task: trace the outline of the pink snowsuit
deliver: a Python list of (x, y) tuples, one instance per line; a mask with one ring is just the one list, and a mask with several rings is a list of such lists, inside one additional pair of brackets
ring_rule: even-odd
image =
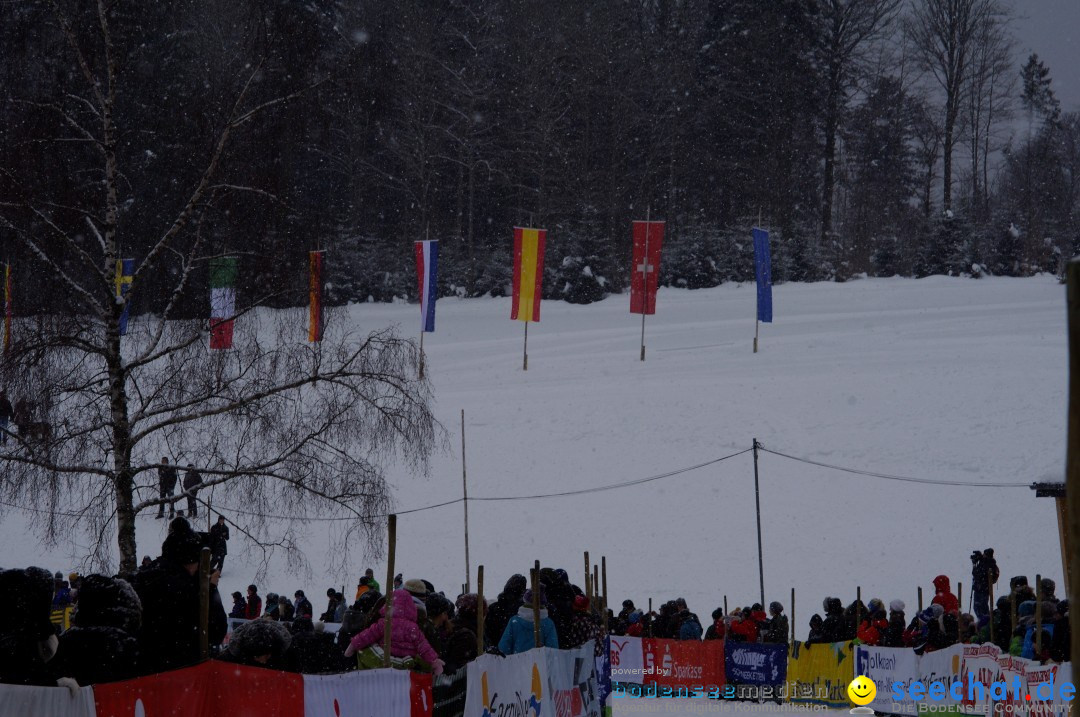
[[(434, 664), (440, 658), (424, 636), (417, 623), (417, 610), (410, 593), (404, 590), (398, 590), (393, 592), (393, 610), (391, 622), (391, 655), (395, 657), (419, 657), (429, 663)], [(383, 617), (352, 638), (349, 646), (355, 652), (382, 642), (384, 636), (385, 606), (379, 610)]]

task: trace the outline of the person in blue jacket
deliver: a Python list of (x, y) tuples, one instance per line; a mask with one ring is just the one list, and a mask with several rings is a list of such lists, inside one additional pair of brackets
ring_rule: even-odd
[[(527, 590), (523, 597), (523, 603), (516, 615), (511, 617), (498, 644), (499, 650), (505, 655), (511, 655), (527, 651), (535, 647), (534, 630), (534, 614), (532, 602), (533, 598), (532, 590)], [(554, 623), (548, 616), (546, 608), (546, 597), (542, 587), (539, 594), (540, 612), (540, 623), (541, 645), (545, 647), (559, 648), (558, 639)]]

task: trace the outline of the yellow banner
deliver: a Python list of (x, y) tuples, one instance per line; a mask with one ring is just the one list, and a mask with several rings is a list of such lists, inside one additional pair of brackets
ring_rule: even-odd
[(854, 678), (854, 648), (847, 642), (808, 644), (797, 642), (790, 646), (787, 672), (789, 701), (797, 703), (824, 705), (829, 707), (846, 708), (851, 706), (847, 693), (847, 687)]

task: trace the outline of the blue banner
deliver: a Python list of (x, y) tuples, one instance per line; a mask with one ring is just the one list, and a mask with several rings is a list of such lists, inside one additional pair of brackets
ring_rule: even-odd
[(773, 312), (772, 308), (771, 259), (769, 239), (769, 234), (767, 230), (753, 228), (754, 260), (755, 278), (757, 286), (757, 320), (764, 322), (772, 322)]
[(729, 684), (737, 684), (763, 686), (785, 684), (787, 677), (787, 656), (788, 648), (786, 644), (748, 643), (725, 641), (725, 675)]
[(603, 655), (595, 657), (597, 689), (600, 706), (603, 714), (608, 714), (605, 710), (608, 698), (612, 690), (611, 681), (610, 654), (610, 636), (605, 636), (603, 642)]

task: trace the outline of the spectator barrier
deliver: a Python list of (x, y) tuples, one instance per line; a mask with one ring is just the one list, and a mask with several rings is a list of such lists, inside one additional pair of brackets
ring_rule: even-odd
[(534, 715), (538, 717), (599, 717), (601, 713), (595, 670), (594, 646), (591, 641), (582, 647), (564, 650), (543, 647), (505, 657), (484, 654), (467, 665), (468, 682), (465, 715)]

